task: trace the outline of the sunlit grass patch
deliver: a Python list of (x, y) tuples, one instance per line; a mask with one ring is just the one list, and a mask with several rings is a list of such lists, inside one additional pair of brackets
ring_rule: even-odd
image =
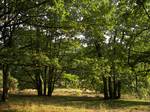
[(40, 97), (33, 94), (27, 95), (29, 94), (24, 93), (20, 95), (10, 95), (9, 101), (5, 103), (1, 103), (0, 106), (0, 112), (2, 111), (3, 112), (150, 112), (150, 103), (149, 101), (134, 99), (125, 99), (125, 98), (117, 100), (104, 100), (100, 97), (96, 97), (96, 95), (89, 92), (89, 95), (88, 93), (84, 94), (81, 90), (76, 90), (82, 94), (78, 95), (73, 93), (77, 91), (74, 89), (66, 90), (68, 89), (56, 89), (52, 97), (44, 96), (40, 96)]

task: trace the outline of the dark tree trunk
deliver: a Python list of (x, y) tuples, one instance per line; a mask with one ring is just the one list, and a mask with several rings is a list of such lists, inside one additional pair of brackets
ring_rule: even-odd
[(115, 65), (113, 61), (112, 63), (112, 69), (111, 67), (112, 75), (112, 81), (113, 79), (112, 84), (113, 88), (112, 92), (113, 90), (112, 94), (112, 98), (115, 99), (117, 96), (117, 87), (116, 78)]
[(104, 91), (104, 99), (109, 99), (108, 94), (107, 81), (107, 77), (106, 79), (103, 75), (103, 79), (104, 89), (103, 87)]
[[(37, 69), (39, 70), (35, 70), (36, 76), (36, 80), (37, 88), (38, 96), (42, 96), (42, 84), (41, 73), (41, 69)], [(40, 51), (40, 28), (38, 27), (36, 27), (36, 42), (35, 46), (36, 50), (36, 53), (39, 53)], [(34, 62), (35, 66), (38, 62), (36, 61)], [(37, 11), (38, 13), (38, 10)]]
[(113, 84), (113, 98), (116, 99), (117, 95), (117, 90), (116, 77), (116, 72), (115, 68), (116, 64), (115, 66), (116, 54), (116, 45), (115, 47), (116, 43), (116, 37), (117, 31), (113, 32), (115, 33), (115, 35), (113, 39), (113, 45), (114, 43), (112, 54), (112, 69), (111, 67), (112, 72)]
[(40, 76), (39, 77), (39, 96), (42, 96), (42, 80)]
[(4, 103), (8, 98), (8, 91), (9, 87), (8, 83), (9, 73), (9, 69), (8, 65), (3, 65), (2, 69), (3, 71), (3, 87), (2, 100)]
[(53, 85), (51, 80), (48, 84), (48, 96), (52, 96), (53, 89)]
[(114, 88), (113, 89), (113, 98), (115, 99), (117, 96), (117, 88), (116, 79), (114, 77), (113, 84)]
[(118, 80), (118, 96), (117, 97), (118, 99), (121, 98), (121, 82), (122, 81)]
[(52, 96), (52, 88), (50, 83), (48, 83), (48, 96)]
[(48, 96), (52, 96), (52, 93), (54, 88), (52, 87), (54, 87), (53, 82), (53, 74), (54, 68), (52, 67), (51, 66), (49, 70), (48, 81)]
[[(9, 68), (7, 64), (3, 64), (2, 66), (3, 78), (3, 86), (2, 101), (5, 102), (8, 98), (8, 91), (9, 87), (8, 82), (9, 72)], [(6, 41), (6, 39), (8, 36), (7, 32), (8, 34), (5, 22), (3, 28), (1, 31), (2, 34), (0, 35), (2, 36), (1, 39), (3, 40), (4, 46), (5, 47), (9, 47)], [(3, 11), (4, 15), (7, 11), (7, 5), (5, 4), (7, 4), (6, 0), (2, 1), (4, 2), (4, 9)], [(4, 20), (7, 20), (7, 16), (5, 15), (4, 18)]]
[(47, 88), (46, 89), (47, 83), (46, 85), (47, 81), (46, 79), (47, 71), (47, 67), (45, 67), (44, 76), (44, 96), (46, 96), (46, 92)]
[(111, 78), (110, 76), (108, 80), (109, 92), (109, 98), (111, 99), (113, 95), (112, 94), (112, 83)]
[(40, 74), (35, 74), (37, 75), (36, 78), (36, 87), (37, 85), (36, 89), (37, 87), (38, 96), (42, 96), (42, 80)]
[(52, 80), (51, 83), (48, 84), (48, 96), (52, 96), (52, 95), (54, 88), (54, 82)]
[(135, 90), (137, 94), (138, 92), (138, 81), (137, 74), (135, 74)]

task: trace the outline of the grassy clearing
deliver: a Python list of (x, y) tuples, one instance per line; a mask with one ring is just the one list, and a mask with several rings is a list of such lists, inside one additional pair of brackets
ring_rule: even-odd
[(146, 101), (131, 99), (110, 100), (106, 101), (104, 100), (100, 97), (95, 97), (95, 95), (94, 94), (90, 92), (82, 93), (83, 92), (79, 90), (69, 89), (71, 90), (65, 89), (56, 89), (52, 97), (39, 97), (33, 94), (28, 95), (29, 91), (23, 92), (19, 94), (21, 95), (11, 95), (8, 102), (3, 104), (2, 102), (0, 105), (0, 112), (150, 112), (150, 102)]

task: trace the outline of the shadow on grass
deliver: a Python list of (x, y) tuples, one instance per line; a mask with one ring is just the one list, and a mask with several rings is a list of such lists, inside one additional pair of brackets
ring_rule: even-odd
[(40, 96), (30, 95), (11, 95), (9, 100), (8, 102), (13, 104), (22, 105), (28, 105), (32, 104), (39, 105), (46, 105), (63, 106), (69, 106), (78, 108), (82, 108), (83, 107), (88, 109), (99, 108), (101, 106), (105, 106), (109, 108), (124, 108), (137, 107), (138, 109), (138, 106), (146, 106), (150, 108), (150, 102), (140, 101), (131, 101), (123, 99), (115, 100), (103, 100), (103, 98), (101, 97), (97, 97), (79, 96), (54, 96), (50, 97), (46, 96)]

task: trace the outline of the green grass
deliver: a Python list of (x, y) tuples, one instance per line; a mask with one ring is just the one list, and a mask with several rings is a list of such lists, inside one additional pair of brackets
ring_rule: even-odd
[(33, 94), (27, 95), (28, 94), (15, 95), (11, 95), (8, 102), (4, 103), (0, 103), (0, 112), (150, 112), (150, 102), (141, 100), (134, 99), (130, 99), (110, 100), (104, 100), (100, 97), (95, 97), (95, 95), (91, 93), (82, 94), (81, 91), (77, 90), (71, 90), (61, 89), (57, 89), (52, 97), (43, 97), (45, 96), (39, 97)]

